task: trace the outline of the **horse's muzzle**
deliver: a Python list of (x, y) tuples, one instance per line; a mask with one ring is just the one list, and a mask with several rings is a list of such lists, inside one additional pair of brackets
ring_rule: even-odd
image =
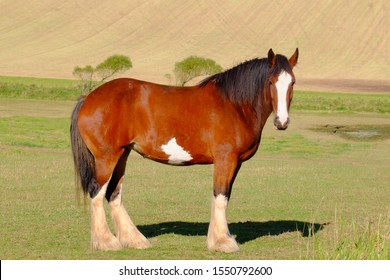
[(274, 118), (274, 124), (275, 128), (279, 130), (283, 130), (287, 129), (288, 126), (290, 122), (290, 120), (287, 116), (287, 120), (283, 123), (281, 121), (279, 117), (278, 116)]

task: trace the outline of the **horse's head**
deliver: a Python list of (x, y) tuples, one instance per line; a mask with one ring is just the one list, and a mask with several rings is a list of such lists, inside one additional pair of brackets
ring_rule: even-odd
[(298, 47), (294, 53), (289, 60), (285, 56), (279, 55), (275, 55), (271, 48), (268, 53), (268, 61), (270, 69), (270, 74), (268, 80), (269, 88), (271, 99), (273, 111), (275, 116), (274, 121), (275, 128), (279, 130), (285, 130), (288, 126), (290, 120), (289, 117), (289, 111), (290, 105), (293, 95), (293, 86), (295, 82), (295, 77), (292, 71), (293, 67), (297, 64), (298, 58)]

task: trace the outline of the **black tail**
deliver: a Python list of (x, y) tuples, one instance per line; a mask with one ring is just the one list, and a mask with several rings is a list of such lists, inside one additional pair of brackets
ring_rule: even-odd
[(96, 195), (100, 188), (96, 180), (95, 167), (95, 161), (94, 157), (84, 142), (80, 135), (77, 123), (78, 117), (80, 110), (84, 103), (86, 97), (80, 97), (73, 111), (71, 119), (71, 123), (70, 132), (72, 149), (74, 161), (76, 177), (76, 186), (81, 185), (82, 191), (83, 189), (84, 197), (88, 192), (92, 198)]

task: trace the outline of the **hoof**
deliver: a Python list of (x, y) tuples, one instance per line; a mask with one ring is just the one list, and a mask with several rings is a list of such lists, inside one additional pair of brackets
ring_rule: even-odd
[(134, 239), (127, 239), (125, 240), (121, 239), (120, 241), (124, 249), (125, 248), (131, 248), (142, 249), (146, 249), (152, 247), (152, 246), (148, 239), (143, 236), (142, 237), (144, 238), (139, 238), (135, 240)]
[(110, 251), (115, 250), (119, 250), (123, 248), (119, 240), (113, 236), (114, 237), (109, 238), (105, 238), (105, 240), (93, 240), (92, 243), (92, 248), (96, 250)]
[(227, 253), (231, 253), (239, 251), (239, 247), (237, 243), (233, 237), (229, 236), (224, 236), (226, 237), (218, 238), (218, 239), (214, 241), (208, 242), (208, 249), (211, 251), (222, 252)]

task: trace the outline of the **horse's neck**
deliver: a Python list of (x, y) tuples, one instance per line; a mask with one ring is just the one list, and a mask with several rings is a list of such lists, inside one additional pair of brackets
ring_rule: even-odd
[(269, 97), (269, 92), (264, 91), (259, 97), (257, 103), (256, 108), (256, 112), (259, 123), (259, 130), (262, 130), (267, 120), (271, 114), (273, 110), (272, 105), (272, 103)]
[(262, 96), (259, 96), (259, 97), (255, 104), (246, 106), (242, 111), (245, 116), (248, 125), (252, 127), (252, 130), (254, 134), (254, 136), (257, 140), (255, 141), (260, 141), (262, 131), (265, 124), (269, 116), (271, 115), (272, 111), (272, 103)]

